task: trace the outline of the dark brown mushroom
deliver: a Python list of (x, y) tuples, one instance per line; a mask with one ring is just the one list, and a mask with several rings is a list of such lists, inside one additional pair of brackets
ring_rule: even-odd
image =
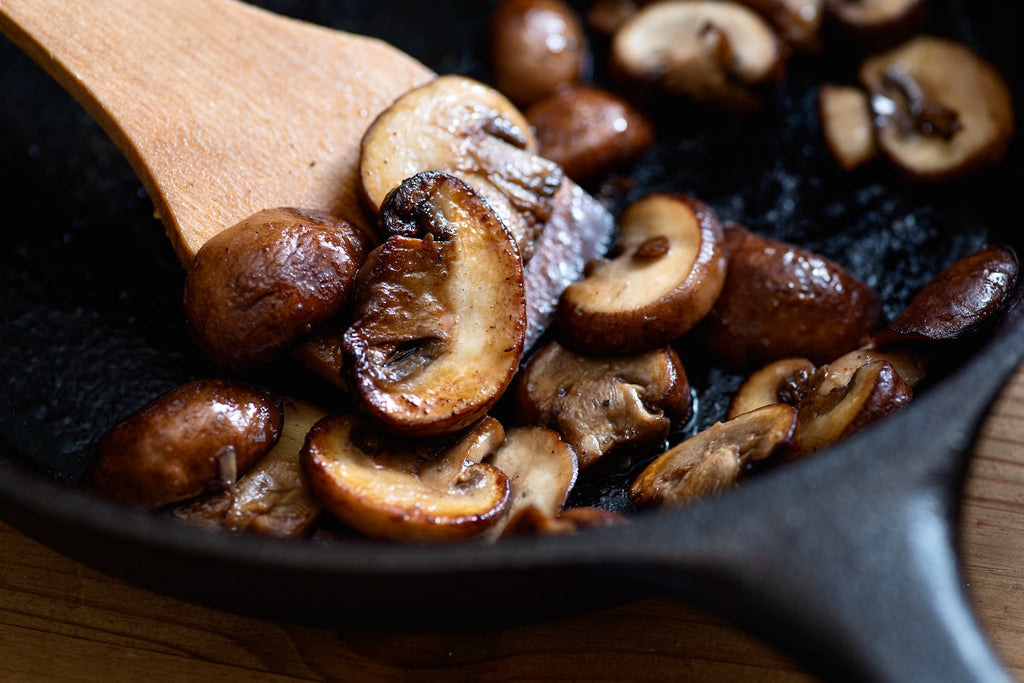
[(411, 435), (433, 435), (461, 430), (483, 416), (499, 399), (517, 370), (524, 343), (526, 312), (522, 265), (510, 236), (486, 203), (467, 184), (445, 173), (429, 172), (411, 177), (389, 196), (382, 209), (382, 223), (390, 236), (372, 253), (357, 282), (353, 323), (343, 336), (344, 365), (353, 398), (364, 411), (389, 428)]
[(781, 358), (804, 357), (816, 364), (824, 363), (862, 345), (877, 323), (881, 309), (878, 297), (868, 286), (840, 265), (815, 253), (752, 232), (735, 224), (725, 229), (725, 245), (730, 259), (723, 289), (714, 307), (700, 327), (700, 341), (712, 356), (735, 368), (756, 367)]
[(706, 315), (719, 295), (726, 277), (726, 256), (722, 246), (722, 227), (712, 210), (700, 200), (681, 195), (656, 194), (634, 202), (621, 216), (619, 241), (612, 258), (598, 261), (591, 265), (584, 279), (569, 286), (563, 292), (555, 322), (557, 337), (568, 346), (591, 353), (628, 352), (656, 349), (682, 336)]
[(624, 444), (641, 445), (663, 442), (672, 426), (689, 416), (691, 405), (688, 380), (678, 357), (670, 347), (638, 354), (597, 357), (581, 356), (551, 341), (533, 356), (517, 380), (516, 395), (517, 418), (523, 423), (551, 427), (575, 449), (581, 469), (590, 467), (605, 455)]
[(279, 208), (259, 212), (211, 237), (199, 250), (185, 277), (184, 306), (189, 329), (199, 350), (214, 363), (229, 368), (245, 368), (272, 361), (349, 307), (353, 280), (371, 245), (367, 237), (357, 228), (343, 220), (318, 212), (292, 208)]
[(920, 36), (892, 50), (870, 58), (862, 64), (859, 74), (861, 82), (870, 93), (880, 150), (910, 178), (925, 181), (939, 181), (957, 178), (993, 165), (1003, 158), (1013, 134), (1015, 125), (1012, 95), (998, 70), (967, 47), (944, 38)]
[(102, 497), (124, 505), (157, 508), (232, 485), (275, 445), (280, 435), (283, 417), (280, 399), (261, 389), (226, 380), (198, 380), (183, 385), (160, 396), (120, 422), (100, 438), (83, 481), (84, 485)]

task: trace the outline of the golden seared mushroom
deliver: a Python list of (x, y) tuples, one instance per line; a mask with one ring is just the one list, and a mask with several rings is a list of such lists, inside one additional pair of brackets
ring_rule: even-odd
[(231, 485), (277, 443), (281, 432), (283, 416), (280, 399), (258, 388), (227, 380), (197, 380), (178, 387), (160, 396), (116, 425), (99, 439), (93, 458), (83, 478), (84, 485), (107, 500), (136, 507), (157, 508)]
[(480, 419), (498, 400), (516, 372), (523, 349), (526, 324), (526, 310), (522, 266), (512, 240), (490, 208), (469, 186), (449, 174), (429, 172), (411, 177), (389, 196), (382, 210), (382, 224), (390, 235), (371, 255), (357, 282), (353, 322), (343, 337), (344, 365), (352, 395), (365, 412), (390, 429), (409, 435), (433, 435), (457, 431)]
[(544, 528), (554, 520), (561, 511), (576, 480), (578, 468), (576, 454), (554, 431), (538, 427), (516, 427), (507, 431), (503, 445), (485, 459), (487, 463), (503, 472), (508, 478), (510, 490), (509, 506), (501, 520), (486, 533), (491, 538)]
[(733, 396), (726, 414), (727, 421), (761, 407), (778, 403), (793, 405), (797, 404), (810, 378), (815, 370), (814, 364), (803, 358), (787, 358), (770, 363), (751, 374), (741, 385)]
[(903, 408), (912, 399), (912, 391), (888, 361), (877, 360), (858, 367), (846, 384), (836, 386), (837, 376), (829, 377), (828, 367), (821, 368), (818, 375), (810, 381), (809, 386), (798, 406), (801, 439), (799, 449), (800, 454), (808, 454), (826, 447)]
[(326, 418), (317, 423), (308, 435), (302, 454), (302, 462), (313, 492), (330, 513), (349, 526), (372, 537), (414, 542), (463, 540), (481, 535), (500, 521), (509, 503), (509, 481), (497, 467), (467, 459), (467, 452), (481, 456), (479, 434), (471, 429), (467, 436), (474, 442), (467, 447), (457, 436), (440, 441), (404, 440), (381, 433), (375, 426), (352, 415), (340, 415)]
[(1006, 83), (996, 68), (964, 45), (940, 37), (920, 36), (888, 52), (869, 58), (860, 67), (859, 78), (870, 94), (880, 150), (910, 178), (925, 181), (940, 181), (960, 177), (998, 163), (1005, 154), (1015, 128), (1012, 96)]
[(1019, 268), (1017, 253), (1010, 247), (1003, 245), (990, 245), (962, 258), (931, 280), (896, 317), (888, 327), (876, 335), (879, 345), (886, 345), (901, 342), (950, 342), (965, 338), (992, 322), (1005, 310), (1012, 298)]
[(628, 352), (656, 349), (684, 334), (710, 311), (721, 291), (726, 275), (726, 254), (722, 245), (722, 227), (712, 210), (702, 202), (688, 196), (659, 194), (648, 196), (630, 205), (620, 218), (620, 234), (615, 257), (591, 264), (586, 278), (567, 287), (562, 295), (555, 321), (557, 336), (566, 345), (589, 353)]
[(735, 368), (756, 367), (781, 358), (804, 357), (816, 364), (825, 363), (863, 344), (876, 325), (881, 309), (878, 297), (869, 287), (837, 263), (804, 249), (759, 235), (737, 225), (725, 228), (725, 246), (729, 256), (728, 271), (721, 294), (700, 328), (701, 342), (712, 356)]
[(819, 115), (825, 139), (831, 153), (843, 169), (851, 171), (873, 159), (877, 153), (873, 116), (867, 93), (858, 87), (824, 84), (819, 88)]
[(817, 52), (821, 47), (821, 31), (825, 8), (825, 0), (738, 0), (743, 4), (755, 9), (770, 20), (783, 39), (796, 49), (807, 52)]
[(888, 47), (907, 39), (917, 32), (925, 20), (927, 12), (927, 0), (825, 0), (825, 10), (829, 23), (846, 42), (865, 51), (872, 51)]
[(615, 167), (635, 160), (647, 150), (654, 141), (654, 128), (644, 114), (620, 97), (605, 90), (591, 86), (578, 86), (561, 90), (537, 102), (526, 111), (526, 117), (535, 130), (541, 155), (559, 164), (568, 176), (577, 182), (585, 182)]
[(308, 530), (320, 513), (322, 505), (312, 494), (301, 466), (300, 453), (308, 433), (315, 423), (326, 416), (322, 410), (306, 402), (286, 397), (283, 401), (284, 417), (281, 437), (276, 445), (233, 485), (222, 492), (182, 503), (169, 510), (169, 516), (195, 526), (239, 532), (245, 531), (262, 535), (283, 538), (298, 537)]
[(863, 366), (873, 362), (885, 361), (891, 364), (898, 375), (912, 391), (926, 378), (931, 360), (931, 355), (921, 350), (909, 347), (899, 347), (879, 348), (874, 337), (871, 342), (863, 347), (847, 353), (824, 366), (824, 377), (813, 381), (820, 382), (818, 389), (819, 393), (826, 392), (849, 384), (855, 372)]
[[(514, 237), (525, 260), (535, 239), (552, 213), (552, 202), (565, 177), (558, 165), (537, 155), (537, 144), (527, 120), (508, 99), (492, 88), (462, 76), (442, 76), (425, 85), (410, 91), (397, 100), (375, 120), (364, 136), (361, 147), (360, 168), (361, 187), (369, 209), (376, 215), (387, 195), (407, 178), (424, 171), (444, 171), (457, 175), (491, 200), (492, 207)], [(498, 191), (508, 200), (500, 204), (493, 199)]]
[(684, 98), (729, 111), (746, 112), (761, 106), (761, 97), (754, 91), (760, 86), (780, 79), (784, 70), (784, 47), (770, 24), (752, 9), (735, 2), (707, 0), (667, 0), (644, 6), (620, 27), (611, 40), (611, 61), (613, 74), (626, 86), (639, 90), (652, 90), (663, 95)]
[(559, 88), (571, 85), (581, 80), (590, 63), (590, 53), (581, 21), (572, 8), (560, 0), (503, 0), (493, 9), (490, 20), (490, 42), (492, 73), (495, 87), (519, 105), (526, 106), (554, 92)]
[(720, 492), (736, 484), (746, 464), (767, 459), (792, 449), (799, 439), (796, 410), (787, 404), (773, 404), (745, 413), (725, 422), (720, 422), (680, 443), (661, 455), (643, 470), (630, 487), (629, 498), (634, 504), (644, 507), (676, 507)]
[(536, 353), (521, 373), (517, 381), (515, 398), (517, 417), (522, 423), (548, 427), (558, 432), (575, 449), (581, 468), (589, 467), (614, 449), (625, 444), (640, 445), (664, 442), (671, 427), (688, 417), (691, 407), (688, 380), (677, 354), (669, 347), (636, 354), (595, 357), (579, 355), (553, 341)]
[(353, 282), (371, 245), (365, 234), (348, 222), (320, 212), (291, 208), (264, 209), (217, 234), (201, 247), (188, 270), (185, 282), (184, 307), (190, 332), (200, 351), (215, 364), (232, 369), (251, 367), (273, 360), (349, 307)]

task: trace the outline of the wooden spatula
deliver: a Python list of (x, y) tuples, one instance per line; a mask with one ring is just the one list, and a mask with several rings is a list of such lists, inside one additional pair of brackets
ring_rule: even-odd
[(359, 142), (373, 118), (403, 92), (432, 78), (432, 71), (384, 42), (288, 19), (232, 0), (0, 0), (0, 29), (29, 54), (84, 106), (119, 146), (149, 192), (179, 258), (186, 264), (208, 238), (259, 209), (284, 205), (318, 207), (355, 222), (361, 222), (357, 191)]

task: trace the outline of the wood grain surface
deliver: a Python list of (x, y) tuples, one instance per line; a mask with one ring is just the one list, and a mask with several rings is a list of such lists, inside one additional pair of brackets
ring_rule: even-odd
[[(797, 681), (814, 679), (797, 663), (720, 619), (665, 595), (582, 615), (477, 633), (424, 633), (369, 631), (353, 627), (327, 628), (249, 618), (156, 594), (109, 578), (60, 555), (0, 523), (0, 681), (163, 681), (174, 680), (319, 681), (464, 680), (481, 681), (580, 680)], [(961, 525), (964, 578), (982, 624), (1013, 675), (1024, 681), (1024, 368), (1016, 373), (991, 411), (977, 443), (966, 488)]]

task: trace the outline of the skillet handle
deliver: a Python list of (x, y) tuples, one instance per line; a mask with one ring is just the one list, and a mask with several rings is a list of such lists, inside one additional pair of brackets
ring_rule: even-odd
[(921, 397), (913, 414), (886, 421), (821, 455), (752, 480), (731, 494), (687, 508), (683, 514), (659, 513), (637, 524), (631, 564), (616, 567), (723, 612), (792, 653), (827, 679), (886, 681), (1011, 681), (979, 629), (963, 587), (955, 550), (956, 518), (966, 457), (976, 428), (1018, 354), (1009, 352), (1009, 368), (997, 373), (962, 373), (951, 385)]

